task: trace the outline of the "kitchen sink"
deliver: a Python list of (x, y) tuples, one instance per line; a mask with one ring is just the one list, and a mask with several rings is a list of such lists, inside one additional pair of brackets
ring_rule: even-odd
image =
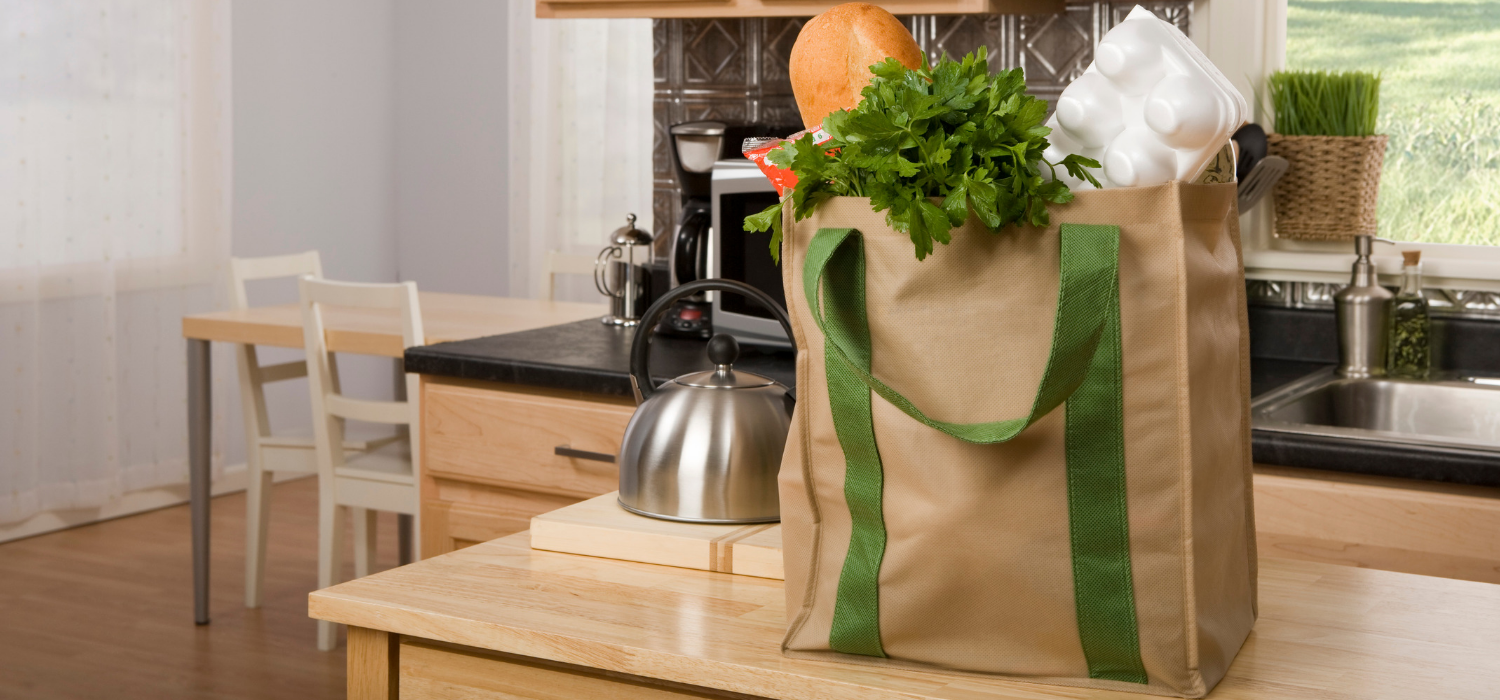
[(1500, 454), (1500, 380), (1446, 375), (1427, 381), (1388, 379), (1345, 379), (1328, 369), (1308, 376), (1256, 398), (1252, 404), (1252, 426), (1259, 431), (1342, 438), (1416, 446), (1489, 451)]

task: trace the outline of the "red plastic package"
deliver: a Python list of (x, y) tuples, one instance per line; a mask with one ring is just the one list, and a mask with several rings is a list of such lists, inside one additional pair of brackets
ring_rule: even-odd
[[(802, 131), (783, 139), (774, 137), (753, 137), (745, 139), (742, 146), (742, 153), (756, 164), (776, 189), (778, 196), (783, 196), (797, 185), (797, 176), (793, 171), (777, 166), (769, 161), (767, 157), (771, 151), (781, 147), (783, 143), (799, 139), (808, 132)], [(830, 140), (831, 136), (820, 127), (812, 132), (814, 143), (820, 145)]]

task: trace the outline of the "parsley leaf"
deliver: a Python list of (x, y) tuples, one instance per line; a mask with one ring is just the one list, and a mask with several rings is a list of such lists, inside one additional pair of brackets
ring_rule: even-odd
[(917, 259), (924, 259), (938, 245), (951, 242), (951, 229), (962, 225), (971, 212), (992, 232), (998, 232), (1008, 224), (1046, 226), (1049, 220), (1047, 204), (1066, 204), (1075, 196), (1055, 174), (1059, 164), (1072, 176), (1099, 185), (1091, 170), (1101, 167), (1097, 161), (1071, 154), (1056, 164), (1044, 160), (1041, 155), (1047, 147), (1046, 103), (1025, 93), (1024, 73), (1018, 68), (991, 75), (985, 47), (957, 61), (944, 57), (937, 65), (908, 70), (893, 58), (871, 66), (872, 80), (862, 91), (863, 99), (854, 110), (831, 113), (822, 124), (832, 139), (818, 146), (809, 134), (768, 154), (771, 163), (795, 171), (799, 181), (790, 198), (744, 219), (747, 231), (771, 231), (770, 252), (779, 263), (783, 209), (790, 204), (797, 220), (806, 219), (823, 201), (836, 196), (870, 197), (873, 211), (885, 211), (887, 224), (911, 238)]

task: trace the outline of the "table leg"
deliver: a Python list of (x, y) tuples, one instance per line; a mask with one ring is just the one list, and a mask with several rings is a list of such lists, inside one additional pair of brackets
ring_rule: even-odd
[(403, 566), (413, 562), (414, 519), (411, 514), (398, 514), (398, 565)]
[(188, 438), (193, 570), (194, 618), (197, 625), (209, 624), (211, 442), (211, 402), (210, 347), (207, 340), (187, 339)]
[[(398, 564), (403, 566), (412, 562), (413, 558), (414, 524), (414, 517), (409, 514), (398, 514)], [(393, 389), (395, 400), (404, 401), (408, 399), (406, 389), (406, 375), (404, 367), (404, 358), (396, 358), (393, 365)], [(409, 427), (402, 425), (396, 429), (404, 434), (409, 439)]]
[(347, 630), (347, 697), (351, 700), (396, 700), (399, 692), (399, 635), (378, 630), (351, 626)]
[[(404, 367), (404, 358), (395, 358), (393, 364), (393, 397), (395, 401), (407, 401), (406, 380), (406, 373)], [(405, 425), (397, 425), (396, 429), (399, 435), (403, 437), (409, 437), (409, 426)]]

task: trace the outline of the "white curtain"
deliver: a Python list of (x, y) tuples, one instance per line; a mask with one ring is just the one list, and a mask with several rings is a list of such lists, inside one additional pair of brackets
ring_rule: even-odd
[[(547, 251), (594, 255), (604, 244), (607, 234), (625, 223), (627, 214), (637, 214), (639, 228), (652, 230), (652, 25), (650, 19), (536, 19), (534, 2), (511, 0), (508, 31), (509, 127), (509, 209), (510, 295), (536, 297)], [(559, 299), (599, 301), (588, 280), (559, 280)]]
[[(12, 524), (44, 511), (97, 508), (129, 492), (186, 481), (185, 357), (180, 320), (184, 314), (214, 309), (217, 277), (228, 252), (228, 10), (226, 0), (0, 0), (0, 254), (0, 525)], [(229, 395), (226, 355), (219, 355), (216, 393), (221, 407)], [(219, 421), (214, 443), (224, 445), (224, 421)]]

